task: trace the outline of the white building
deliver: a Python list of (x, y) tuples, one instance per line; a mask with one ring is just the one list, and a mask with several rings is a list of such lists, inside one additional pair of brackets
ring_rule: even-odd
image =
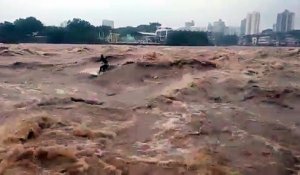
[(102, 22), (102, 26), (107, 26), (113, 28), (114, 28), (114, 21), (110, 20), (103, 20)]
[[(166, 40), (168, 36), (169, 33), (173, 31), (172, 28), (166, 27), (159, 27), (156, 31), (155, 33), (141, 32), (137, 32), (144, 36), (145, 39), (148, 40), (148, 39), (150, 40), (154, 40), (153, 42), (163, 43), (167, 41)], [(147, 42), (149, 41), (145, 41)]]
[(250, 35), (259, 34), (260, 20), (260, 13), (258, 12), (252, 12), (247, 15), (246, 22), (246, 35)]
[(156, 30), (155, 34), (158, 38), (160, 43), (161, 42), (165, 42), (168, 36), (169, 32), (173, 31), (172, 30), (171, 28), (165, 27), (160, 27)]

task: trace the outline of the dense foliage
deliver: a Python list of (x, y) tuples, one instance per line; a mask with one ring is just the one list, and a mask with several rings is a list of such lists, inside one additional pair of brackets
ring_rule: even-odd
[(216, 33), (218, 34), (213, 34), (213, 44), (219, 46), (224, 46), (237, 45), (238, 43), (238, 36), (234, 35), (226, 35), (220, 34)]
[(19, 41), (19, 36), (17, 34), (16, 28), (14, 24), (9, 22), (3, 22), (5, 23), (0, 23), (0, 42), (7, 43), (15, 43)]
[(11, 43), (21, 42), (25, 42), (29, 40), (31, 35), (36, 32), (42, 32), (44, 29), (44, 27), (42, 23), (38, 20), (33, 17), (29, 17), (25, 19), (18, 19), (12, 23), (8, 22), (0, 23), (0, 42)]
[(18, 19), (12, 23), (8, 22), (0, 23), (0, 42), (5, 43), (31, 42), (37, 42), (38, 39), (45, 39), (39, 42), (56, 43), (105, 43), (105, 38), (112, 32), (119, 33), (121, 37), (128, 35), (137, 36), (141, 35), (137, 32), (155, 32), (157, 28), (162, 25), (158, 23), (151, 23), (148, 25), (140, 25), (136, 27), (124, 27), (115, 29), (105, 26), (93, 26), (87, 21), (75, 18), (75, 19), (68, 21), (64, 27), (50, 26), (43, 26), (42, 22), (33, 17), (29, 17), (24, 19)]
[(35, 42), (37, 38), (46, 38), (43, 42), (52, 43), (103, 43), (105, 37), (107, 37), (112, 29), (110, 27), (102, 26), (96, 27), (92, 25), (88, 22), (80, 19), (75, 18), (75, 19), (68, 21), (65, 27), (48, 26), (44, 26), (40, 21), (33, 17), (29, 17), (25, 19), (18, 19), (13, 23), (8, 22), (0, 23), (0, 42), (6, 43), (29, 42)]
[(166, 43), (167, 45), (174, 46), (204, 46), (209, 45), (209, 41), (206, 33), (205, 32), (201, 32), (183, 31), (174, 31), (170, 33), (169, 34)]

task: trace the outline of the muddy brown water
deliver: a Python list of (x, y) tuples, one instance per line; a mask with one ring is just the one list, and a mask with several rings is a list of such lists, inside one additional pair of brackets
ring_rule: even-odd
[[(203, 47), (181, 47), (69, 45), (52, 45), (22, 44), (6, 46), (5, 53), (0, 56), (0, 125), (0, 174), (6, 175), (15, 174), (57, 174), (108, 175), (113, 174), (128, 175), (207, 174), (218, 175), (229, 174), (266, 175), (299, 174), (300, 156), (300, 129), (299, 106), (300, 102), (299, 75), (299, 48)], [(109, 56), (112, 69), (99, 76), (93, 76), (100, 66), (96, 58), (102, 54)]]

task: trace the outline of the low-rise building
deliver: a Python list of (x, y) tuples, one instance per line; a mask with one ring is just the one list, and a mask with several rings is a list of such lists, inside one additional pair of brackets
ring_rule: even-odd
[(273, 30), (271, 29), (266, 29), (268, 30), (264, 30), (261, 34), (257, 35), (253, 35), (241, 36), (239, 39), (239, 45), (248, 46), (254, 45), (257, 46), (289, 46), (293, 47), (296, 46), (300, 46), (300, 43), (299, 39), (296, 38), (289, 34), (284, 34), (284, 35), (277, 33), (273, 32)]
[(113, 43), (118, 43), (119, 41), (120, 34), (114, 33), (111, 32), (106, 39), (108, 41), (106, 42)]
[(269, 35), (265, 35), (267, 36), (262, 36), (258, 37), (258, 40), (257, 45), (262, 46), (272, 46), (276, 45), (276, 41), (273, 36)]
[(294, 37), (290, 35), (286, 35), (284, 41), (286, 46), (300, 46), (300, 41)]
[(250, 35), (244, 35), (240, 37), (239, 38), (238, 45), (245, 46), (251, 46), (252, 44), (252, 36)]
[(162, 43), (166, 42), (168, 36), (171, 31), (174, 31), (170, 28), (166, 27), (159, 27), (156, 31), (155, 33), (141, 32), (137, 32), (143, 36), (141, 36), (142, 42), (153, 43), (151, 42), (156, 43)]
[(161, 27), (159, 28), (158, 28), (156, 32), (156, 36), (158, 37), (158, 41), (161, 43), (165, 42), (168, 36), (168, 35), (172, 30), (171, 28), (165, 27)]

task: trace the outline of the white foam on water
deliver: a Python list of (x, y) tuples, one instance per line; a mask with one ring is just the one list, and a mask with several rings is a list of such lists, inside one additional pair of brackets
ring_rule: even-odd
[(99, 68), (85, 68), (87, 69), (82, 69), (84, 70), (80, 71), (80, 73), (94, 75), (98, 75), (98, 72)]

